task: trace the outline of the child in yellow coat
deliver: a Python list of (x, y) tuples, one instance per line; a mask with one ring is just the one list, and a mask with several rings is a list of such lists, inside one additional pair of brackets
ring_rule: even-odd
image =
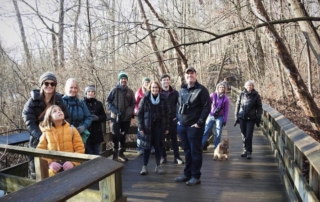
[[(44, 121), (40, 123), (40, 128), (42, 132), (39, 143), (37, 148), (40, 149), (59, 151), (77, 153), (84, 153), (85, 149), (80, 135), (78, 131), (73, 127), (71, 127), (69, 123), (64, 120), (64, 114), (60, 107), (56, 105), (51, 105), (48, 109), (45, 114)], [(63, 161), (55, 159), (51, 159), (45, 158), (48, 162), (49, 170), (49, 176), (55, 175), (59, 172), (70, 169), (79, 164), (78, 162)]]

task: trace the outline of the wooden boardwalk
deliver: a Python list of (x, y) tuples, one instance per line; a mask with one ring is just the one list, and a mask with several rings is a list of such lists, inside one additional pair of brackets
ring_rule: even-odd
[[(222, 138), (230, 138), (230, 156), (228, 161), (212, 161), (213, 149), (211, 148), (203, 152), (203, 164), (202, 169), (201, 184), (193, 187), (186, 186), (185, 183), (175, 183), (174, 178), (182, 174), (184, 165), (177, 165), (173, 164), (173, 156), (172, 151), (168, 152), (168, 163), (161, 166), (167, 172), (163, 175), (159, 175), (154, 172), (155, 164), (154, 155), (151, 155), (148, 166), (149, 174), (145, 176), (139, 175), (142, 165), (142, 156), (137, 156), (136, 150), (130, 150), (126, 153), (130, 160), (125, 163), (122, 173), (123, 195), (127, 196), (129, 201), (178, 202), (252, 202), (286, 202), (290, 201), (288, 197), (283, 183), (280, 178), (280, 173), (267, 138), (262, 133), (259, 128), (256, 128), (253, 139), (253, 148), (252, 159), (248, 160), (240, 157), (242, 150), (242, 145), (239, 126), (233, 127), (234, 121), (233, 115), (234, 111), (234, 107), (230, 105), (229, 117), (227, 125), (223, 130)], [(180, 149), (180, 154), (184, 158), (183, 151)]]

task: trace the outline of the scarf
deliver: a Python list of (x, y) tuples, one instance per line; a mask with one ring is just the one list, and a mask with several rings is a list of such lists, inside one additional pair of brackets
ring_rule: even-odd
[(156, 99), (155, 100), (152, 94), (150, 95), (150, 99), (153, 105), (155, 105), (159, 104), (160, 100), (160, 94), (158, 94)]

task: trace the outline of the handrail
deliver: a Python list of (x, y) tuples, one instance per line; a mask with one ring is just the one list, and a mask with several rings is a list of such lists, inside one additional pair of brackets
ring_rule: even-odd
[[(64, 201), (70, 199), (67, 201), (79, 201), (79, 197), (84, 201), (90, 201), (99, 199), (99, 201), (126, 201), (126, 197), (122, 195), (122, 187), (121, 172), (123, 164), (119, 163), (107, 158), (94, 155), (52, 151), (30, 148), (1, 144), (0, 145), (0, 151), (4, 151), (38, 157), (55, 158), (71, 161), (85, 162), (70, 170), (65, 171), (56, 175), (14, 192), (1, 198), (0, 200), (4, 199), (4, 201), (15, 201), (20, 198), (23, 201)], [(98, 191), (86, 189), (99, 182), (100, 192)], [(7, 179), (11, 177), (15, 179), (18, 177), (6, 175)], [(38, 190), (40, 186), (42, 190)], [(93, 200), (92, 197), (96, 198)]]
[[(261, 128), (265, 136), (269, 139), (272, 148), (277, 159), (280, 170), (284, 175), (282, 176), (289, 195), (297, 195), (299, 199), (305, 202), (309, 202), (319, 201), (320, 195), (320, 143), (315, 140), (300, 129), (279, 112), (268, 105), (263, 103), (263, 115), (262, 119), (263, 121)], [(302, 170), (303, 164), (306, 158), (310, 165), (308, 172), (309, 180), (309, 183), (303, 175)], [(231, 86), (231, 96), (234, 100), (241, 92), (237, 89)]]

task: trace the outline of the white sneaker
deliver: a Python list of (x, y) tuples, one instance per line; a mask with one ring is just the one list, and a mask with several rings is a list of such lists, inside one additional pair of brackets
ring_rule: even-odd
[(159, 165), (155, 167), (155, 172), (159, 174), (164, 174), (165, 173), (161, 166)]
[(147, 167), (148, 166), (143, 166), (141, 171), (140, 174), (141, 175), (147, 175), (148, 174)]
[(140, 156), (141, 155), (143, 155), (143, 150), (138, 150), (137, 154)]

